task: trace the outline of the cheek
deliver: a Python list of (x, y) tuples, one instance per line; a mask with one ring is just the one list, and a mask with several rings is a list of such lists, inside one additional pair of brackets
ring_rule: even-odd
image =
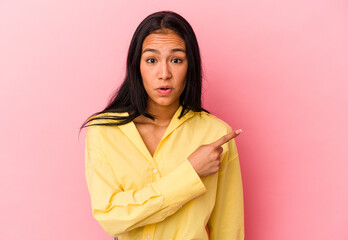
[(183, 92), (186, 86), (187, 80), (185, 78), (185, 80), (182, 84), (182, 91), (180, 92)]
[(141, 64), (140, 65), (140, 72), (142, 80), (143, 85), (145, 89), (147, 88), (148, 84), (147, 80), (148, 78), (148, 72), (145, 67)]
[(146, 74), (146, 72), (144, 68), (143, 64), (140, 64), (140, 73), (142, 78), (144, 79)]
[(180, 89), (180, 96), (182, 94), (186, 86), (187, 80), (186, 79), (186, 75), (183, 75), (183, 80), (179, 83)]
[(182, 87), (185, 88), (187, 81), (187, 65), (186, 67), (182, 73), (182, 77), (181, 78), (183, 79), (182, 83)]

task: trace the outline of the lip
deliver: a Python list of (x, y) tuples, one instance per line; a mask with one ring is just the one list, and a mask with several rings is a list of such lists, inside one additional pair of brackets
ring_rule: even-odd
[(161, 86), (157, 88), (156, 89), (157, 92), (162, 95), (166, 95), (172, 92), (173, 88), (171, 86), (165, 85), (166, 86)]

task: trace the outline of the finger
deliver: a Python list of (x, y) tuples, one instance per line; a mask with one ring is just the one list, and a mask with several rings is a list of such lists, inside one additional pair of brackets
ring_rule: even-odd
[(219, 154), (220, 156), (223, 151), (223, 149), (220, 145), (216, 150), (220, 153)]
[(225, 135), (216, 141), (211, 144), (215, 147), (219, 147), (225, 143), (226, 143), (240, 134), (242, 131), (243, 130), (239, 129), (235, 131), (232, 131), (232, 132)]

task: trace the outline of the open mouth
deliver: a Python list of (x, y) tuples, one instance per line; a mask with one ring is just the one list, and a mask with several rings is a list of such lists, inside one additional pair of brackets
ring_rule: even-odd
[(159, 88), (158, 87), (157, 92), (163, 95), (165, 94), (169, 94), (172, 90), (172, 88), (162, 87), (164, 88)]

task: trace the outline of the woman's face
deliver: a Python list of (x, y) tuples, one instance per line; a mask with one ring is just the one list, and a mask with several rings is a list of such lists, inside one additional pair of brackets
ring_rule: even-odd
[(171, 30), (160, 31), (162, 32), (149, 34), (144, 40), (142, 47), (142, 53), (140, 63), (140, 70), (144, 87), (148, 95), (147, 108), (167, 107), (179, 107), (180, 100), (180, 96), (184, 89), (186, 84), (186, 76), (188, 65), (186, 54), (186, 50), (185, 41), (179, 36)]

